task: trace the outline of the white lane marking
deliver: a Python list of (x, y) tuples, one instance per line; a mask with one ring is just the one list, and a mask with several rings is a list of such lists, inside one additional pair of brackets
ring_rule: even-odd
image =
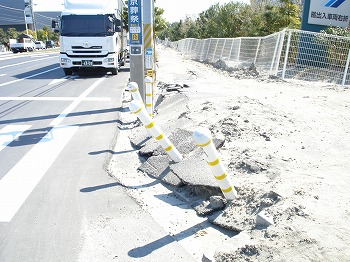
[(2, 76), (6, 76), (8, 74), (0, 74), (0, 78)]
[[(57, 59), (57, 57), (55, 56), (51, 57), (47, 57), (34, 60), (31, 60), (18, 63), (14, 64), (12, 64), (0, 67), (0, 69), (11, 67), (24, 64), (38, 61), (49, 59), (53, 58)], [(4, 60), (6, 59), (1, 59)]]
[(53, 162), (78, 129), (80, 126), (56, 126), (36, 145), (7, 173), (5, 177), (0, 180), (0, 222), (10, 222), (16, 213), (39, 182), (50, 167)]
[(32, 125), (7, 125), (7, 126), (1, 129), (0, 132), (0, 151), (2, 150), (9, 144), (20, 136), (24, 131), (28, 130), (31, 126)]
[(61, 122), (80, 102), (84, 98), (96, 88), (107, 77), (103, 77), (97, 81), (78, 97), (78, 99), (73, 102), (55, 119), (50, 124), (54, 128), (43, 138), (0, 180), (0, 222), (10, 222), (13, 217), (42, 178), (56, 158), (78, 129), (80, 126), (58, 126)]
[(51, 71), (59, 69), (61, 67), (58, 67), (48, 70), (32, 75), (31, 75), (27, 77), (23, 77), (25, 78), (15, 80), (0, 84), (0, 87), (8, 85), (14, 83), (25, 80), (26, 79), (27, 79), (40, 75), (44, 74)]
[(76, 101), (76, 100), (80, 102), (83, 101), (111, 101), (112, 99), (113, 98), (105, 97), (81, 97), (83, 98), (75, 97), (0, 97), (0, 101)]
[(37, 54), (29, 56), (32, 58), (33, 56), (34, 58), (41, 57), (47, 57), (50, 55), (46, 54)]
[(55, 79), (51, 81), (48, 85), (52, 85), (57, 84), (61, 82), (63, 82), (71, 79), (75, 79), (79, 77), (80, 76), (74, 75), (70, 76), (66, 76), (62, 78), (58, 79)]
[(67, 79), (71, 79), (71, 78), (66, 76), (66, 77), (59, 79), (55, 79), (51, 81), (48, 85), (52, 85), (60, 83), (69, 80)]
[(59, 125), (64, 118), (70, 113), (73, 111), (76, 106), (80, 103), (81, 99), (85, 98), (101, 83), (106, 79), (106, 76), (103, 77), (99, 79), (91, 86), (84, 92), (72, 103), (56, 118), (53, 120), (49, 126), (54, 126)]

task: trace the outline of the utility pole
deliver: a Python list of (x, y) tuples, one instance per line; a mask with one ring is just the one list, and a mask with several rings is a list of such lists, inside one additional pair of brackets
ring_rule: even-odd
[(145, 101), (144, 72), (143, 39), (142, 35), (143, 31), (142, 10), (142, 2), (144, 1), (138, 0), (128, 0), (128, 14), (129, 22), (128, 20), (129, 30), (130, 56), (130, 81), (138, 83), (139, 90), (144, 103)]
[(25, 10), (23, 10), (24, 15), (24, 19), (26, 31), (27, 36), (28, 34), (28, 27), (27, 23)]
[(34, 15), (33, 8), (33, 0), (30, 0), (30, 11), (32, 19), (33, 26), (33, 30), (35, 34), (35, 39), (37, 39), (37, 36), (36, 27)]

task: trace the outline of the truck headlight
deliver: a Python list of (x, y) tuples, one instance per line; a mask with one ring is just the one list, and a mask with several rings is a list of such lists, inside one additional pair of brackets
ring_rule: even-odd
[(66, 58), (61, 58), (61, 63), (69, 63), (72, 61), (70, 59)]

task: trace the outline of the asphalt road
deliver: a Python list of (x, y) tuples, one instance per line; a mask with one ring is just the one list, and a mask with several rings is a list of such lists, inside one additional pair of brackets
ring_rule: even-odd
[(122, 102), (122, 94), (129, 77), (128, 63), (117, 76), (105, 75), (65, 76), (58, 64), (58, 52), (35, 52), (27, 54), (5, 55), (0, 56), (0, 262), (25, 261), (193, 261), (192, 257), (125, 193), (125, 189), (109, 176), (105, 170), (110, 158), (116, 154), (114, 146), (118, 137), (118, 128)]

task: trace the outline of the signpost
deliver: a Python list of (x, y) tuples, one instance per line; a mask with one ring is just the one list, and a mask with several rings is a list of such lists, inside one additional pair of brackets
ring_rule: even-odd
[(144, 75), (144, 64), (142, 42), (143, 37), (142, 34), (143, 30), (142, 11), (142, 0), (128, 0), (128, 15), (129, 19), (128, 23), (129, 27), (129, 33), (130, 55), (130, 81), (138, 84), (143, 101), (145, 101)]

